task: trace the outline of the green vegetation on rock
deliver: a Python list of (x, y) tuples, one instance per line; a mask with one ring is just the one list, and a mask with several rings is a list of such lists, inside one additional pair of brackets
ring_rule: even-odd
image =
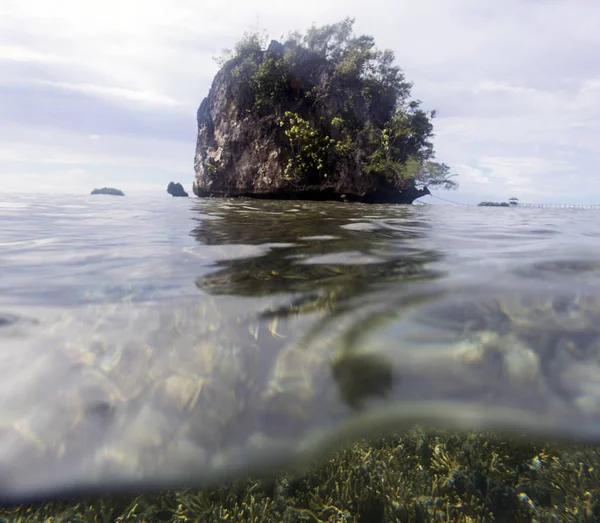
[[(233, 52), (227, 51), (220, 61), (223, 66), (234, 62), (233, 74), (245, 80), (252, 91), (255, 111), (267, 108), (273, 111), (290, 142), (291, 156), (286, 163), (286, 175), (306, 176), (317, 171), (323, 177), (326, 166), (334, 166), (339, 159), (350, 152), (352, 143), (364, 143), (367, 154), (360, 160), (366, 172), (397, 179), (398, 186), (417, 183), (448, 189), (457, 188), (447, 165), (432, 161), (434, 151), (432, 143), (434, 110), (428, 114), (420, 108), (421, 101), (410, 100), (411, 83), (407, 82), (400, 68), (394, 64), (394, 52), (390, 50), (377, 50), (373, 36), (353, 34), (354, 19), (347, 18), (338, 23), (319, 27), (313, 26), (303, 35), (296, 32), (289, 35), (280, 54), (265, 52), (267, 38), (257, 33), (248, 33), (237, 43)], [(334, 83), (341, 88), (345, 99), (342, 107), (327, 121), (320, 120), (317, 127), (299, 112), (282, 111), (283, 101), (294, 86), (294, 66), (308, 57), (323, 61), (324, 70), (331, 77), (323, 84), (318, 84), (302, 97), (318, 106), (324, 104), (333, 93), (329, 90)], [(359, 122), (355, 116), (356, 105), (375, 104), (381, 116), (379, 122)], [(314, 108), (309, 108), (308, 113), (315, 113)]]
[(278, 123), (284, 130), (285, 135), (289, 139), (289, 143), (292, 154), (287, 163), (285, 169), (285, 177), (302, 176), (315, 171), (321, 174), (323, 178), (327, 177), (326, 167), (331, 155), (331, 148), (336, 142), (330, 137), (321, 135), (315, 127), (296, 113), (285, 111), (283, 118), (278, 119)]

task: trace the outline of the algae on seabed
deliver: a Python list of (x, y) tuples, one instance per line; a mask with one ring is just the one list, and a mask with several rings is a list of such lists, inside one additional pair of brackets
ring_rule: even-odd
[(129, 496), (118, 495), (0, 508), (1, 521), (30, 522), (72, 522), (76, 523), (224, 521), (247, 522), (388, 522), (392, 521), (441, 522), (521, 522), (590, 522), (600, 520), (600, 454), (597, 447), (582, 445), (559, 446), (502, 438), (492, 433), (435, 431), (416, 428), (406, 435), (358, 442), (340, 450), (330, 458), (315, 464), (308, 473), (298, 476), (288, 475), (271, 478), (241, 480), (211, 489), (166, 490)]

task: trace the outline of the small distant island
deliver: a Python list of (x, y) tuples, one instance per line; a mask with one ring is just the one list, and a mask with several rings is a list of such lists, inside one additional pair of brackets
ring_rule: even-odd
[(519, 199), (515, 197), (508, 198), (508, 202), (489, 202), (487, 201), (481, 202), (477, 205), (479, 206), (503, 207), (517, 207), (519, 204)]
[(271, 40), (269, 44), (259, 33), (246, 33), (232, 51), (226, 51), (219, 61), (221, 67), (213, 80), (208, 96), (202, 102), (197, 113), (198, 130), (193, 191), (198, 196), (328, 200), (374, 203), (412, 203), (415, 199), (430, 193), (429, 188), (455, 189), (458, 185), (446, 164), (435, 162), (432, 142), (435, 111), (427, 112), (420, 107), (421, 102), (410, 98), (411, 84), (396, 64), (393, 51), (376, 49), (373, 36), (353, 34), (354, 19), (346, 18), (341, 22), (321, 27), (312, 26), (305, 34), (292, 33), (282, 42)]
[(101, 194), (105, 195), (124, 196), (124, 194), (121, 190), (113, 188), (104, 187), (99, 189), (97, 188), (91, 191), (91, 195), (97, 195)]
[(500, 207), (510, 207), (509, 203), (507, 202), (481, 202), (477, 205), (479, 206), (483, 206)]

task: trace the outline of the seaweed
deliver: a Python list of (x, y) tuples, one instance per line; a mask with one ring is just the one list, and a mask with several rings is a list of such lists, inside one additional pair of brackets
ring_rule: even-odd
[(30, 522), (36, 521), (88, 523), (147, 522), (205, 522), (228, 521), (251, 522), (381, 522), (394, 521), (513, 522), (517, 521), (554, 522), (591, 522), (600, 520), (600, 451), (595, 446), (531, 442), (522, 439), (501, 437), (493, 433), (428, 430), (418, 427), (405, 435), (359, 441), (340, 449), (330, 458), (316, 462), (305, 474), (240, 480), (208, 489), (189, 489), (178, 491), (142, 492), (132, 496), (116, 495), (0, 508), (1, 521)]

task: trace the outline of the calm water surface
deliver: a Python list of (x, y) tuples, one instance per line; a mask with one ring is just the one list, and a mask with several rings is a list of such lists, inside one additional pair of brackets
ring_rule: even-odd
[[(527, 277), (546, 282), (554, 280), (552, 264), (599, 260), (600, 212), (594, 210), (481, 208), (423, 205), (410, 207), (350, 205), (336, 203), (244, 201), (91, 196), (0, 196), (0, 237), (2, 277), (0, 281), (0, 302), (6, 311), (16, 305), (74, 306), (89, 303), (124, 301), (153, 301), (181, 297), (193, 297), (212, 290), (196, 283), (210, 274), (221, 283), (211, 291), (247, 297), (290, 294), (347, 285), (363, 292), (391, 278), (395, 280), (402, 268), (412, 264), (426, 278), (480, 283), (521, 279), (525, 271)], [(586, 284), (593, 283), (585, 270), (581, 275)], [(556, 284), (565, 276), (557, 267)]]
[(468, 428), (499, 427), (583, 439), (600, 439), (600, 213), (593, 210), (552, 210), (433, 206), (369, 206), (359, 204), (96, 196), (0, 195), (0, 494), (8, 496), (85, 485), (214, 481), (253, 463), (274, 464), (303, 459), (335, 445), (341, 436), (390, 431), (421, 421)]

